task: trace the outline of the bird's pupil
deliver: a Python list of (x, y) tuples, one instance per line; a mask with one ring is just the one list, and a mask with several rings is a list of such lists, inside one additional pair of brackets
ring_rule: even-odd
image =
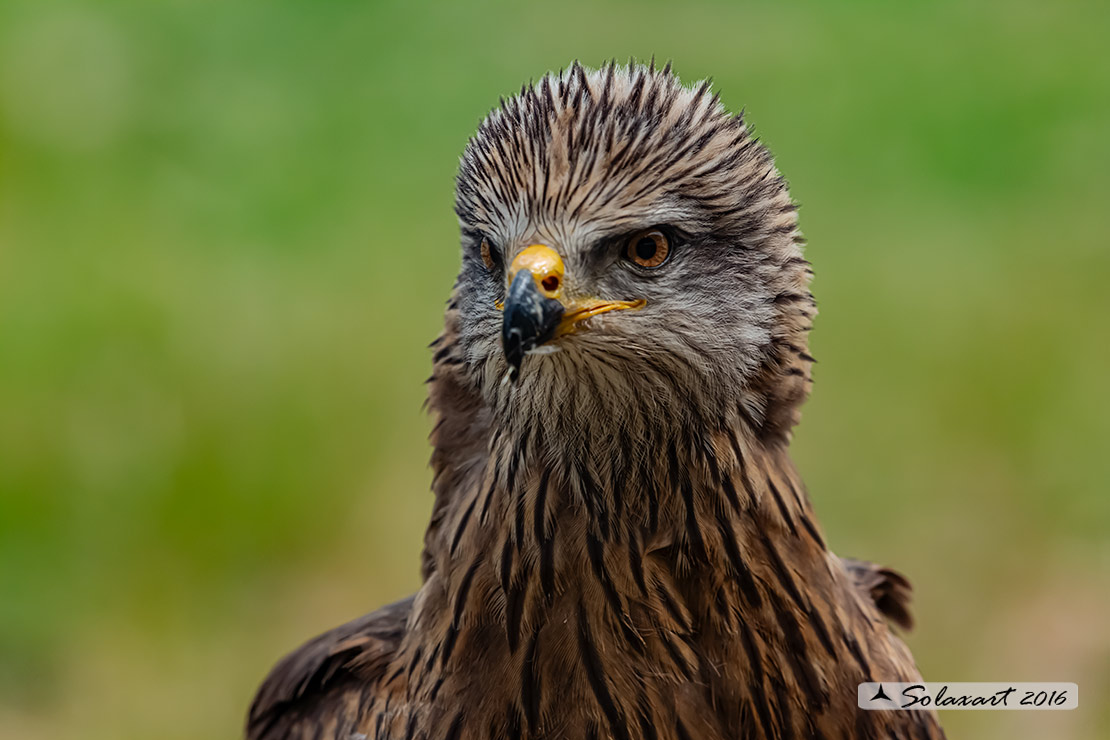
[(655, 240), (651, 238), (644, 238), (639, 240), (636, 246), (636, 253), (639, 258), (646, 261), (654, 257), (657, 250), (657, 246)]

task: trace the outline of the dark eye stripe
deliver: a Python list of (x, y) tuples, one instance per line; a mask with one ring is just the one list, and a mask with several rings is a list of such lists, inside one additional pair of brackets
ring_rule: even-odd
[(480, 254), (488, 270), (492, 272), (501, 265), (501, 253), (489, 238), (483, 238), (480, 247)]

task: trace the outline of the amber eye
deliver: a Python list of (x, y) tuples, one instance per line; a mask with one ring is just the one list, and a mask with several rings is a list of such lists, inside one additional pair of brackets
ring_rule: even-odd
[(625, 257), (641, 267), (650, 268), (658, 267), (668, 260), (670, 252), (670, 243), (668, 237), (658, 229), (648, 229), (635, 234), (628, 240)]
[(495, 247), (493, 247), (488, 239), (483, 239), (481, 243), (480, 252), (483, 260), (489, 271), (494, 271), (499, 262), (499, 255)]

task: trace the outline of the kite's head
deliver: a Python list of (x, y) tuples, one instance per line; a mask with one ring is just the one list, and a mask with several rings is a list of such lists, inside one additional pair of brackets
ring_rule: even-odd
[(705, 86), (688, 90), (668, 71), (639, 66), (586, 71), (577, 64), (563, 74), (545, 77), (490, 113), (464, 152), (458, 178), (456, 206), (463, 237), (463, 263), (454, 298), (461, 356), (492, 407), (509, 415), (558, 417), (563, 429), (604, 416), (624, 424), (662, 418), (723, 417), (738, 411), (767, 420), (783, 400), (795, 407), (808, 389), (807, 332), (815, 310), (808, 291), (809, 269), (801, 253), (795, 206), (766, 149), (753, 138), (740, 117), (731, 116)]

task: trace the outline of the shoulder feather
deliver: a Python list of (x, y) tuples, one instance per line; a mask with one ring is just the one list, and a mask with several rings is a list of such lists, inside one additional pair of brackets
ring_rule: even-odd
[(894, 570), (866, 561), (849, 558), (840, 558), (858, 588), (866, 594), (885, 617), (902, 628), (908, 630), (912, 629), (914, 622), (909, 606), (912, 596), (912, 586), (905, 576)]
[(348, 734), (354, 730), (358, 712), (347, 699), (348, 692), (372, 690), (384, 672), (403, 638), (413, 598), (409, 597), (318, 636), (284, 657), (272, 670), (259, 689), (249, 711), (246, 735), (249, 740), (293, 740), (314, 735), (319, 727), (348, 728)]

